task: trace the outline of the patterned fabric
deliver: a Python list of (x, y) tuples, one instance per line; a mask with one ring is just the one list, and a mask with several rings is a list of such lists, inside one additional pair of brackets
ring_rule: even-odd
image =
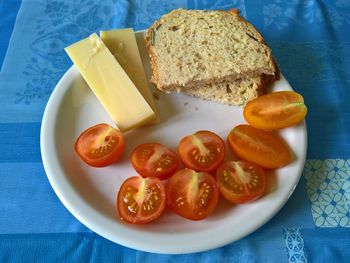
[[(282, 30), (290, 25), (290, 23), (300, 23), (302, 21), (308, 25), (315, 23), (320, 23), (325, 24), (329, 23), (332, 27), (337, 28), (348, 25), (350, 24), (350, 17), (348, 12), (350, 5), (349, 1), (343, 0), (335, 1), (335, 5), (326, 2), (318, 1), (305, 1), (301, 2), (296, 0), (288, 1), (275, 0), (268, 4), (264, 5), (263, 9), (264, 21), (264, 27), (271, 27)], [(298, 13), (297, 5), (302, 8), (302, 13)], [(326, 10), (326, 14), (322, 12)]]
[[(276, 0), (255, 1), (233, 0), (210, 1), (206, 0), (129, 0), (23, 0), (0, 75), (0, 262), (20, 262), (24, 260), (31, 262), (101, 262), (105, 261), (132, 262), (347, 262), (350, 257), (350, 132), (350, 0), (292, 0), (288, 1)], [(41, 120), (47, 101), (57, 82), (72, 64), (63, 50), (64, 47), (94, 32), (107, 29), (129, 27), (139, 30), (146, 28), (162, 15), (176, 8), (201, 9), (225, 9), (236, 8), (261, 31), (272, 50), (284, 75), (295, 89), (304, 96), (309, 112), (306, 120), (308, 129), (308, 153), (303, 176), (290, 199), (282, 210), (264, 226), (249, 236), (223, 247), (200, 253), (184, 255), (159, 255), (126, 248), (108, 241), (91, 232), (68, 212), (55, 195), (45, 175), (39, 149)], [(17, 9), (0, 2), (0, 15)]]
[(350, 160), (338, 159), (329, 159), (324, 161), (318, 160), (310, 160), (306, 162), (304, 173), (307, 183), (307, 190), (311, 204), (313, 219), (317, 227), (350, 227)]
[(286, 247), (288, 251), (289, 258), (289, 262), (301, 263), (302, 262), (308, 262), (304, 251), (304, 241), (299, 229), (297, 228), (286, 228), (285, 230), (284, 228), (285, 237)]

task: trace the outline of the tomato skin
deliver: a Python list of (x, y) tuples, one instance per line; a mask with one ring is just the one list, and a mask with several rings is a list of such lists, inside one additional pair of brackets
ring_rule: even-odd
[(272, 169), (278, 168), (289, 164), (293, 159), (291, 151), (285, 141), (275, 133), (261, 130), (248, 125), (239, 125), (230, 131), (227, 139), (231, 148), (241, 159), (253, 162), (265, 168)]
[(216, 178), (220, 192), (224, 198), (233, 203), (238, 204), (246, 203), (257, 199), (263, 195), (266, 189), (266, 175), (264, 169), (256, 164), (250, 162), (244, 161), (227, 161), (219, 166), (216, 173)]
[(225, 157), (226, 152), (225, 147), (224, 141), (220, 137), (214, 133), (210, 131), (198, 131), (195, 133), (187, 136), (182, 139), (179, 144), (178, 148), (180, 157), (186, 167), (194, 170), (199, 171), (211, 173), (221, 164)]
[(143, 178), (139, 176), (133, 176), (124, 181), (119, 190), (117, 197), (117, 209), (121, 220), (134, 224), (143, 224), (151, 222), (159, 218), (165, 209), (166, 201), (166, 194), (164, 185), (160, 179), (152, 177)]
[(200, 220), (205, 218), (214, 211), (217, 205), (219, 196), (219, 192), (216, 181), (213, 176), (205, 172), (195, 172), (194, 170), (185, 168), (176, 172), (169, 180), (166, 191), (167, 193), (167, 200), (168, 208), (183, 217), (192, 220)]
[(303, 97), (299, 94), (295, 92), (291, 91), (281, 91), (267, 94), (259, 97), (249, 102), (244, 108), (243, 114), (246, 121), (251, 125), (257, 128), (265, 130), (274, 130), (283, 128), (295, 125), (299, 123), (304, 119), (307, 114), (307, 107), (305, 106)]
[(179, 160), (175, 152), (170, 150), (164, 146), (158, 143), (146, 143), (138, 146), (134, 149), (131, 155), (131, 162), (136, 171), (143, 177), (156, 177), (160, 179), (165, 179), (172, 175), (177, 169), (179, 165)]
[(104, 167), (112, 164), (118, 161), (121, 156), (123, 152), (125, 147), (125, 143), (123, 134), (109, 125), (104, 123), (93, 126), (84, 131), (77, 139), (74, 147), (76, 152), (81, 159), (86, 163), (91, 166), (96, 167)]

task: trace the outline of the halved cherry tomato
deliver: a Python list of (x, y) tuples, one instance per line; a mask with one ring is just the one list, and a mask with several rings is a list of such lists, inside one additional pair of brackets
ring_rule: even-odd
[(199, 131), (195, 133), (185, 137), (180, 141), (179, 146), (179, 155), (186, 167), (190, 168), (197, 171), (209, 172), (213, 172), (221, 163), (224, 159), (226, 154), (224, 141), (220, 137), (214, 133), (209, 131)]
[(170, 150), (164, 146), (158, 143), (146, 143), (138, 146), (134, 149), (131, 155), (131, 162), (136, 171), (143, 177), (156, 177), (160, 179), (166, 179), (175, 172), (179, 164), (179, 161), (176, 153)]
[(155, 220), (163, 213), (166, 203), (166, 194), (164, 185), (160, 179), (152, 177), (143, 178), (139, 176), (135, 176), (127, 179), (120, 188), (117, 198), (117, 207), (121, 220), (135, 224), (144, 224)]
[(299, 94), (295, 92), (291, 91), (281, 91), (267, 94), (259, 97), (254, 100), (250, 101), (245, 107), (243, 112), (245, 120), (251, 125), (257, 128), (267, 130), (273, 130), (288, 127), (296, 124), (302, 121), (305, 117), (307, 113), (307, 107), (305, 106), (303, 97)]
[(169, 208), (179, 215), (188, 219), (195, 220), (200, 220), (206, 217), (213, 212), (217, 204), (219, 195), (219, 191), (214, 177), (207, 173), (203, 172), (198, 173), (190, 169), (182, 169), (174, 174), (169, 180), (166, 191), (167, 193), (167, 203)]
[(219, 166), (216, 173), (216, 177), (219, 189), (224, 198), (232, 202), (237, 204), (244, 203), (255, 200), (261, 196), (262, 196), (265, 191), (266, 185), (266, 178), (265, 171), (261, 167), (256, 164), (250, 162), (244, 161), (227, 161)]
[(275, 169), (284, 166), (288, 164), (292, 161), (292, 154), (288, 146), (285, 141), (274, 132), (269, 132), (258, 129), (253, 127), (249, 125), (240, 125), (231, 130), (228, 136), (228, 142), (233, 151), (242, 159), (250, 161), (255, 163), (265, 168)]
[(125, 146), (123, 134), (109, 125), (104, 123), (102, 124), (98, 124), (89, 128), (82, 133), (78, 138), (75, 144), (75, 150), (81, 159), (86, 163), (91, 166), (98, 167), (102, 167), (110, 165), (114, 163), (119, 159), (123, 152)]

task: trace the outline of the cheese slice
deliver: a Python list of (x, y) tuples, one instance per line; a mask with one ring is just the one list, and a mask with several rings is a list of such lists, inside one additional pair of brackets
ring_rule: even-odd
[(100, 34), (101, 39), (114, 56), (138, 89), (155, 113), (156, 117), (153, 123), (159, 123), (160, 120), (158, 115), (155, 101), (154, 101), (152, 93), (150, 89), (149, 82), (146, 76), (142, 62), (136, 39), (135, 34), (132, 28), (125, 28), (127, 29), (122, 29), (107, 31), (101, 31)]
[(98, 36), (94, 33), (87, 38), (80, 41), (66, 48), (65, 49), (72, 60), (79, 70), (81, 74), (117, 126), (122, 132), (142, 125), (154, 119), (156, 115), (152, 109), (118, 62)]

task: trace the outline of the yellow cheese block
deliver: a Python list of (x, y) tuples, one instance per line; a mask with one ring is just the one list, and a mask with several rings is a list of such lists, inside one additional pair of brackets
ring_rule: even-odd
[(125, 131), (144, 124), (155, 119), (155, 113), (135, 86), (121, 66), (98, 36), (94, 33), (87, 38), (80, 41), (64, 49), (68, 54), (81, 73), (85, 80), (93, 91), (119, 129)]
[(157, 111), (155, 102), (143, 67), (142, 62), (134, 32), (132, 28), (125, 28), (127, 29), (122, 29), (107, 31), (101, 31), (100, 36), (102, 40), (107, 47), (115, 57), (138, 89), (143, 96), (156, 114), (155, 123), (160, 121)]

